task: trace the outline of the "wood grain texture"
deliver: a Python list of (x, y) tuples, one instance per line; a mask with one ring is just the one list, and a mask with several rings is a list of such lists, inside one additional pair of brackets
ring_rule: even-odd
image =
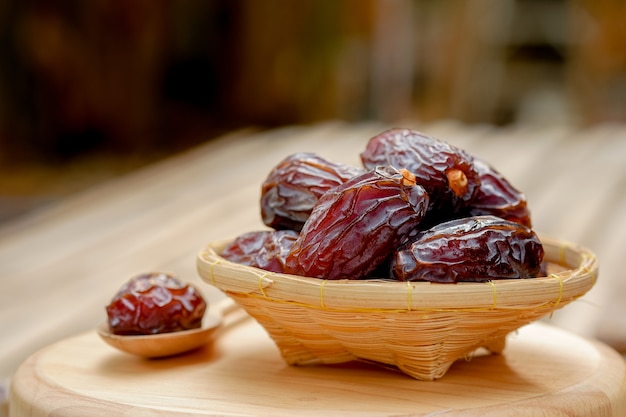
[(414, 416), (442, 415), (447, 416), (622, 416), (626, 409), (626, 366), (619, 355), (604, 345), (544, 324), (529, 325), (509, 336), (508, 345), (503, 355), (481, 355), (458, 361), (442, 379), (434, 382), (417, 381), (395, 371), (368, 364), (355, 362), (339, 365), (288, 366), (281, 358), (271, 339), (255, 321), (247, 320), (223, 333), (214, 345), (187, 355), (161, 360), (145, 360), (117, 351), (106, 345), (92, 331), (52, 345), (30, 357), (16, 373), (10, 408), (10, 417), (151, 415), (176, 416), (198, 415), (213, 416), (304, 416), (337, 415), (360, 417), (409, 415)]

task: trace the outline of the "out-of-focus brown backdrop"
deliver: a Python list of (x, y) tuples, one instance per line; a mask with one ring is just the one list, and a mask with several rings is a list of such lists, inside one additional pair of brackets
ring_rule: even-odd
[(11, 0), (0, 3), (0, 219), (8, 220), (30, 209), (228, 131), (246, 126), (267, 127), (315, 122), (328, 119), (393, 121), (408, 119), (427, 121), (451, 118), (464, 122), (503, 125), (513, 123), (569, 123), (585, 125), (626, 118), (626, 3), (619, 0), (579, 1), (551, 0), (440, 0), (296, 0), (142, 0), (124, 1), (102, 0)]

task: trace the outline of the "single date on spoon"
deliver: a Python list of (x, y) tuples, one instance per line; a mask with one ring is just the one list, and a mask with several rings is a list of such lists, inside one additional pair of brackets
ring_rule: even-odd
[(172, 275), (154, 272), (135, 276), (123, 285), (106, 308), (108, 321), (100, 325), (97, 330), (100, 337), (108, 344), (124, 352), (147, 358), (155, 358), (171, 356), (187, 352), (207, 344), (214, 336), (217, 330), (234, 323), (245, 315), (235, 313), (244, 313), (229, 297), (211, 307), (211, 314), (206, 314), (207, 304), (203, 297), (192, 285), (184, 283)]
[(206, 309), (206, 303), (201, 294), (191, 285), (183, 283), (177, 278), (168, 274), (155, 272), (134, 276), (120, 288), (106, 308), (108, 323), (112, 333), (123, 335), (135, 335), (164, 333), (197, 328), (201, 326), (201, 321)]
[(118, 335), (111, 332), (107, 322), (103, 322), (97, 329), (98, 335), (109, 345), (123, 352), (144, 358), (162, 358), (182, 354), (199, 348), (209, 343), (215, 338), (219, 331), (234, 325), (249, 316), (230, 298), (226, 298), (211, 305), (210, 314), (206, 314), (202, 322), (202, 326), (194, 329), (164, 333), (141, 335)]

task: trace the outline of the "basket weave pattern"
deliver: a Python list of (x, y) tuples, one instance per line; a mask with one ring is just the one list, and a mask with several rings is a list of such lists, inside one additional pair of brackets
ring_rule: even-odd
[(525, 280), (496, 280), (485, 283), (436, 284), (424, 282), (405, 283), (379, 280), (363, 281), (330, 281), (269, 272), (228, 262), (219, 256), (225, 242), (212, 243), (198, 255), (198, 272), (204, 281), (219, 288), (238, 303), (267, 330), (288, 364), (334, 363), (361, 360), (394, 367), (417, 379), (432, 380), (442, 377), (456, 360), (466, 357), (481, 346), (499, 354), (504, 348), (507, 334), (560, 308), (583, 295), (594, 285), (597, 275), (596, 257), (590, 251), (566, 242), (543, 238), (549, 276)]

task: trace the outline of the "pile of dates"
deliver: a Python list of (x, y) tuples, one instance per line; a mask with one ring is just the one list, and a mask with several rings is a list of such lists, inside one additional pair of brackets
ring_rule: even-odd
[(396, 128), (371, 137), (361, 155), (362, 167), (356, 167), (334, 162), (312, 153), (299, 153), (290, 155), (273, 168), (262, 185), (260, 205), (262, 220), (270, 229), (246, 233), (238, 237), (224, 248), (220, 255), (231, 261), (275, 272), (327, 279), (384, 279), (449, 283), (538, 277), (542, 272), (543, 247), (532, 227), (526, 197), (489, 164), (448, 143), (413, 130)]

